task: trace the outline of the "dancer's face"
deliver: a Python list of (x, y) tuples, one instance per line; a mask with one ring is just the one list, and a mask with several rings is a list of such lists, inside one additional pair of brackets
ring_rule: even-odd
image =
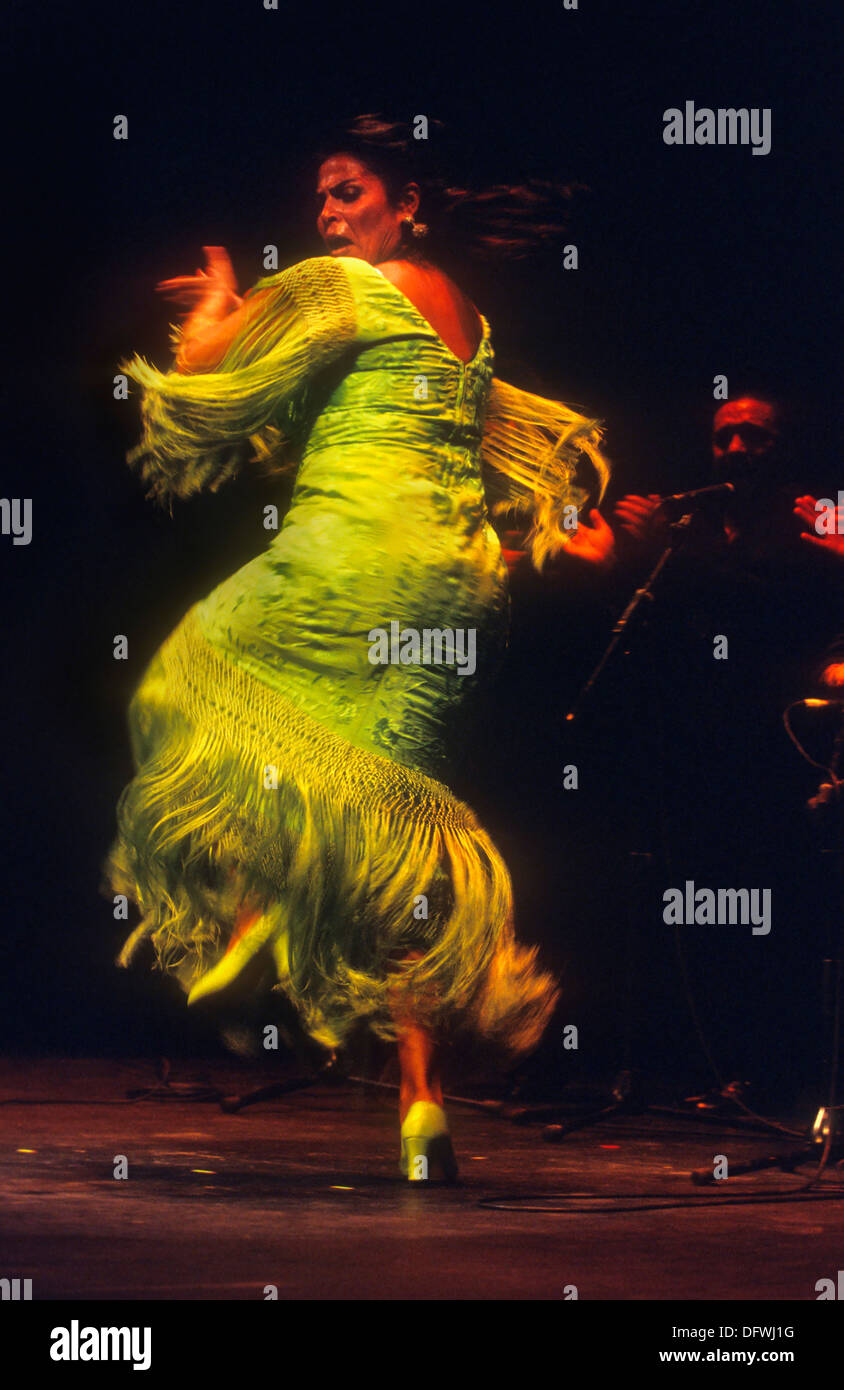
[(337, 153), (320, 165), (317, 187), (317, 228), (329, 254), (363, 259), (375, 265), (395, 257), (403, 246), (402, 219), (413, 215), (419, 204), (417, 185), (407, 184), (396, 206), (392, 205), (383, 181), (352, 155)]

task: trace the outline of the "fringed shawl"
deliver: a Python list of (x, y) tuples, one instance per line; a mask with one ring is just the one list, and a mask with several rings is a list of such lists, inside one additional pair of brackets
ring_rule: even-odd
[[(258, 283), (251, 293), (252, 315), (215, 370), (194, 374), (159, 371), (137, 356), (122, 368), (143, 387), (143, 438), (128, 457), (147, 485), (148, 495), (165, 504), (205, 489), (216, 490), (252, 458), (272, 472), (296, 466), (296, 435), (307, 419), (308, 388), (320, 372), (348, 352), (351, 368), (354, 348), (362, 343), (354, 289), (343, 261), (325, 257), (309, 259)], [(601, 500), (610, 470), (601, 450), (601, 426), (559, 402), (536, 396), (493, 377), (484, 425), (481, 462), (490, 518), (526, 530), (525, 545), (537, 570), (566, 546), (574, 531), (573, 519), (590, 497)]]

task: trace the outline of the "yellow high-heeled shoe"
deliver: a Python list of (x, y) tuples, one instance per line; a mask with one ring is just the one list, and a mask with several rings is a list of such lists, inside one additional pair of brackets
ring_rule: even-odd
[(455, 1182), (458, 1176), (458, 1168), (452, 1145), (445, 1114), (441, 1107), (432, 1102), (418, 1101), (412, 1105), (401, 1127), (401, 1146), (400, 1171), (410, 1182)]

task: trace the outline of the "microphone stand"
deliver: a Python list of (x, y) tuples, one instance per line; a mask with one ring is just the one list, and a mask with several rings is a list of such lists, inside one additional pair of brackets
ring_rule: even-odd
[(670, 524), (671, 538), (642, 586), (637, 588), (612, 630), (611, 639), (601, 658), (580, 692), (572, 709), (565, 718), (567, 722), (575, 722), (590, 699), (593, 688), (624, 638), (631, 621), (645, 599), (652, 601), (656, 584), (673, 555), (678, 551), (690, 531), (696, 510), (714, 497), (724, 498), (737, 492), (736, 483), (727, 482), (661, 498), (662, 506), (681, 512)]
[[(813, 1187), (826, 1167), (844, 1160), (844, 1134), (838, 1100), (838, 1072), (841, 1044), (842, 982), (842, 956), (844, 949), (844, 784), (838, 774), (844, 747), (844, 711), (842, 707), (830, 766), (823, 769), (830, 774), (830, 781), (822, 780), (817, 791), (807, 804), (818, 836), (816, 840), (821, 862), (831, 866), (829, 879), (835, 890), (829, 895), (826, 917), (826, 948), (822, 956), (820, 973), (819, 1026), (821, 1048), (820, 1069), (827, 1072), (826, 1100), (819, 1103), (814, 1119), (799, 1148), (766, 1156), (740, 1164), (730, 1163), (730, 1176), (752, 1173), (775, 1167), (787, 1173), (810, 1161), (817, 1161), (819, 1167), (800, 1191)], [(714, 1181), (712, 1169), (693, 1171), (692, 1180), (701, 1186)], [(785, 728), (803, 756), (812, 761), (792, 733), (788, 719), (791, 705), (784, 715)]]
[(671, 524), (672, 537), (643, 584), (635, 590), (629, 602), (613, 627), (610, 641), (599, 661), (579, 693), (571, 710), (566, 717), (566, 722), (571, 723), (579, 719), (602, 673), (625, 638), (631, 621), (645, 600), (653, 601), (655, 586), (667, 564), (678, 549), (690, 529), (694, 513), (689, 511)]
[[(569, 1134), (620, 1114), (660, 1113), (707, 1122), (723, 1122), (724, 1115), (704, 1110), (680, 1110), (651, 1104), (646, 1100), (640, 1071), (635, 1064), (634, 1033), (634, 1010), (636, 999), (636, 949), (638, 920), (654, 858), (652, 851), (630, 848), (627, 853), (628, 883), (625, 937), (625, 991), (621, 1042), (622, 1064), (611, 1084), (608, 1101), (580, 1118), (563, 1123), (557, 1122), (570, 1113), (571, 1108), (561, 1104), (507, 1107), (506, 1117), (518, 1123), (528, 1123), (532, 1120), (547, 1120), (542, 1137), (549, 1142), (559, 1142)], [(644, 610), (644, 605), (654, 601), (656, 587), (674, 557), (684, 545), (691, 531), (697, 509), (716, 492), (735, 491), (730, 484), (714, 489), (706, 488), (662, 500), (673, 505), (682, 512), (670, 525), (670, 538), (644, 582), (635, 591), (614, 625), (608, 645), (578, 695), (565, 721), (567, 726), (579, 725), (585, 709), (591, 705), (595, 688), (620, 649), (627, 655), (633, 619)], [(766, 1133), (770, 1129), (738, 1112), (730, 1121), (742, 1128)], [(723, 1098), (727, 1102), (732, 1100), (729, 1087)], [(633, 816), (628, 841), (633, 842)]]

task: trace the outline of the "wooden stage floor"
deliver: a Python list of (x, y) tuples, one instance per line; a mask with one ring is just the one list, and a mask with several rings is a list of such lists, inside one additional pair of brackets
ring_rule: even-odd
[[(816, 1300), (815, 1283), (840, 1269), (844, 1247), (844, 1200), (776, 1201), (773, 1189), (796, 1190), (812, 1171), (735, 1176), (704, 1189), (691, 1184), (688, 1173), (724, 1153), (732, 1164), (780, 1149), (780, 1140), (660, 1115), (619, 1118), (549, 1145), (536, 1127), (517, 1127), (488, 1112), (453, 1107), (449, 1114), (463, 1179), (459, 1187), (419, 1190), (397, 1175), (398, 1131), (391, 1099), (340, 1084), (299, 1092), (228, 1115), (215, 1104), (180, 1099), (124, 1103), (127, 1089), (155, 1084), (154, 1068), (147, 1061), (8, 1059), (0, 1063), (1, 1274), (33, 1279), (33, 1299), (261, 1300), (267, 1285), (277, 1286), (279, 1300), (561, 1300), (568, 1285), (588, 1300)], [(192, 1059), (173, 1064), (172, 1081), (203, 1081), (233, 1093), (267, 1081), (267, 1067)], [(747, 1195), (767, 1198), (753, 1205), (698, 1205)], [(126, 1158), (127, 1179), (113, 1177), (119, 1155)], [(832, 1169), (825, 1176), (831, 1186), (844, 1176)]]

